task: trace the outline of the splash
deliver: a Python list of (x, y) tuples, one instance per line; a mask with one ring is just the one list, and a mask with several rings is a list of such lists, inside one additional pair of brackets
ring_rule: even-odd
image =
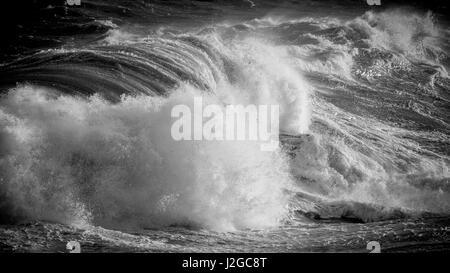
[(430, 11), (424, 14), (399, 8), (377, 13), (373, 12), (367, 12), (362, 16), (355, 19), (347, 23), (348, 26), (362, 33), (364, 38), (368, 39), (369, 43), (372, 47), (377, 47), (383, 49), (401, 53), (416, 59), (426, 59), (429, 55), (427, 49), (437, 52), (441, 51), (439, 46), (441, 42), (438, 37), (442, 34), (436, 22), (434, 15)]
[(52, 97), (45, 89), (24, 86), (13, 91), (2, 101), (1, 114), (1, 147), (4, 151), (0, 162), (2, 186), (1, 192), (6, 204), (14, 209), (6, 212), (27, 217), (70, 223), (81, 221), (80, 215), (95, 224), (116, 228), (121, 225), (132, 227), (168, 226), (173, 224), (197, 226), (221, 230), (240, 228), (273, 226), (284, 216), (286, 203), (282, 190), (291, 182), (280, 150), (273, 152), (261, 152), (258, 143), (235, 141), (202, 142), (188, 141), (174, 141), (170, 135), (171, 116), (170, 111), (174, 105), (190, 103), (194, 95), (201, 95), (192, 89), (176, 92), (166, 99), (141, 96), (135, 97), (123, 97), (120, 103), (112, 104), (96, 96), (84, 99), (67, 96)]

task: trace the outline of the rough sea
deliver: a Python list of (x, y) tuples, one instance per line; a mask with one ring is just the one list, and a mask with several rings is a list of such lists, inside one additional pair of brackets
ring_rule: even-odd
[[(7, 29), (0, 50), (0, 252), (66, 252), (67, 241), (79, 241), (82, 252), (368, 252), (366, 246), (369, 241), (378, 241), (383, 252), (450, 251), (450, 24), (443, 1), (428, 1), (428, 6), (405, 1), (381, 1), (381, 6), (370, 6), (364, 1), (294, 1), (242, 0), (220, 1), (81, 0), (81, 5), (69, 5), (63, 1), (19, 1), (1, 12), (10, 15), (1, 25)], [(257, 144), (238, 141), (176, 141), (171, 138), (171, 108), (199, 96), (220, 105), (276, 104), (280, 106), (280, 147), (273, 151), (262, 151)]]

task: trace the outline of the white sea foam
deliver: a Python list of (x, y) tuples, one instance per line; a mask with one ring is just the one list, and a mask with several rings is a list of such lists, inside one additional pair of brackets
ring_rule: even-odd
[[(309, 124), (309, 86), (289, 64), (284, 50), (250, 39), (226, 48), (219, 40), (215, 46), (222, 48), (237, 72), (234, 81), (218, 81), (212, 93), (208, 94), (183, 83), (167, 97), (123, 96), (120, 102), (113, 104), (96, 95), (86, 98), (60, 94), (56, 90), (27, 85), (12, 89), (0, 102), (0, 134), (2, 155), (0, 159), (1, 179), (1, 192), (9, 209), (9, 214), (76, 224), (91, 223), (109, 227), (131, 227), (164, 226), (175, 224), (196, 226), (219, 230), (230, 230), (244, 228), (262, 228), (276, 225), (286, 216), (288, 197), (283, 191), (292, 185), (284, 153), (280, 149), (270, 152), (261, 151), (259, 141), (174, 141), (170, 134), (173, 120), (170, 113), (173, 106), (181, 104), (192, 105), (194, 97), (203, 96), (204, 103), (221, 105), (234, 104), (280, 104), (280, 130), (296, 134), (307, 132)], [(214, 43), (213, 37), (207, 38)]]
[(223, 230), (251, 227), (265, 227), (274, 225), (285, 215), (286, 201), (282, 191), (290, 181), (283, 156), (279, 150), (272, 152), (261, 152), (258, 143), (237, 141), (198, 142), (194, 141), (174, 141), (170, 135), (171, 118), (170, 111), (175, 104), (189, 104), (196, 91), (190, 89), (178, 92), (166, 99), (146, 97), (123, 97), (119, 104), (111, 104), (95, 96), (86, 100), (69, 96), (50, 97), (44, 89), (25, 86), (14, 90), (1, 102), (1, 143), (2, 155), (0, 162), (2, 185), (1, 191), (17, 212), (33, 218), (72, 223), (80, 222), (80, 216), (93, 223), (112, 227), (123, 226), (155, 226), (175, 224), (185, 224)]

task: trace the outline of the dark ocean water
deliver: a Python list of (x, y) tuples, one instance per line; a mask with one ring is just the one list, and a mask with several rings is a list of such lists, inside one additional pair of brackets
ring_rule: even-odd
[[(448, 251), (450, 247), (450, 101), (449, 54), (450, 26), (444, 1), (411, 2), (383, 1), (381, 6), (370, 6), (364, 1), (81, 1), (81, 6), (72, 6), (56, 1), (20, 1), (1, 11), (11, 15), (2, 24), (5, 40), (0, 55), (0, 251), (65, 251), (67, 241), (79, 240), (83, 251), (204, 252), (244, 251), (253, 252), (365, 252), (368, 241), (380, 241), (383, 252)], [(262, 152), (257, 145), (240, 142), (175, 142), (170, 136), (170, 109), (177, 104), (190, 102), (196, 96), (221, 104), (280, 104), (280, 148), (272, 152)]]

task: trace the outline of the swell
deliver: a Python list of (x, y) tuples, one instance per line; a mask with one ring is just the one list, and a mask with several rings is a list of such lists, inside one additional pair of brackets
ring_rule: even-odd
[[(205, 90), (211, 89), (217, 77), (217, 63), (214, 63), (214, 55), (209, 55), (201, 48), (201, 41), (192, 37), (168, 39), (161, 38), (149, 39), (144, 42), (135, 42), (129, 41), (122, 45), (97, 46), (78, 49), (55, 49), (45, 50), (3, 66), (1, 85), (6, 86), (13, 86), (17, 82), (27, 82), (38, 85), (52, 87), (69, 94), (76, 94), (91, 95), (97, 93), (101, 94), (109, 99), (117, 100), (121, 94), (133, 94), (166, 95), (168, 90), (175, 88), (181, 81)], [(204, 68), (204, 74), (193, 69), (198, 67)]]

